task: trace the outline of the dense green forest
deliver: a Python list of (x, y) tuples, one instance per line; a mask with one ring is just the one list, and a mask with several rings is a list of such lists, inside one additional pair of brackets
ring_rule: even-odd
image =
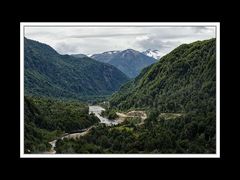
[[(55, 149), (57, 153), (130, 153), (195, 153), (215, 153), (215, 131), (213, 127), (209, 126), (209, 120), (205, 119), (203, 122), (201, 118), (193, 117), (190, 114), (183, 117), (178, 117), (170, 119), (166, 119), (162, 117), (157, 118), (157, 113), (152, 112), (149, 118), (146, 119), (144, 125), (137, 125), (137, 120), (130, 119), (123, 124), (112, 127), (101, 124), (91, 130), (91, 132), (78, 140), (70, 139), (59, 140), (56, 145)], [(214, 117), (209, 117), (210, 119)]]
[(216, 71), (216, 52), (215, 39), (210, 39), (212, 40), (199, 41), (189, 44), (183, 44), (165, 56), (157, 63), (143, 70), (139, 76), (121, 88), (120, 91), (113, 95), (110, 101), (110, 107), (125, 110), (132, 108), (156, 108), (163, 112), (188, 112), (192, 111), (200, 113), (215, 112)]
[(69, 55), (59, 55), (54, 49), (47, 45), (39, 42), (24, 38), (24, 77), (25, 95), (35, 96), (50, 97), (61, 99), (68, 99), (89, 100), (102, 99), (107, 96), (118, 90), (122, 84), (128, 81), (128, 77), (119, 70), (110, 64), (102, 63), (87, 57), (79, 58)]
[(82, 129), (86, 128), (100, 121), (99, 119), (93, 115), (88, 113), (88, 106), (78, 102), (56, 100), (47, 98), (33, 97), (24, 97), (24, 126), (25, 134), (24, 141), (25, 149), (26, 153), (34, 153), (46, 151), (51, 147), (48, 142), (63, 134)]
[(215, 153), (216, 145), (216, 39), (209, 39), (211, 40), (199, 41), (189, 44), (183, 44), (165, 56), (160, 59), (160, 61), (142, 70), (141, 74), (131, 81), (125, 84), (117, 93), (113, 95), (110, 101), (110, 110), (126, 111), (132, 109), (144, 109), (148, 112), (148, 117), (142, 125), (136, 124), (136, 120), (130, 119), (123, 124), (112, 127), (104, 127), (104, 125), (100, 125), (92, 129), (90, 133), (78, 140), (68, 140), (58, 141), (56, 149), (58, 153), (156, 153)]

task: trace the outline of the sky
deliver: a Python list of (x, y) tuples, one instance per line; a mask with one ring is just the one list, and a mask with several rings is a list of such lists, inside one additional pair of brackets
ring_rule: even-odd
[(25, 27), (24, 32), (26, 38), (32, 39), (49, 45), (55, 49), (58, 53), (63, 54), (95, 54), (104, 52), (108, 51), (117, 50), (134, 49), (141, 52), (148, 49), (159, 50), (162, 56), (168, 53), (175, 48), (180, 45), (184, 43), (190, 43), (199, 40), (209, 39), (215, 37), (215, 27), (199, 26), (193, 27)]

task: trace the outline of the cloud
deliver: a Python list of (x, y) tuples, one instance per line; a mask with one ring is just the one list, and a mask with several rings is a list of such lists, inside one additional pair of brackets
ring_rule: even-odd
[(152, 49), (155, 50), (155, 49), (159, 50), (162, 56), (174, 49), (176, 47), (180, 45), (181, 43), (180, 41), (174, 40), (162, 40), (156, 37), (154, 37), (152, 36), (147, 39), (140, 41), (137, 43), (139, 48), (140, 49), (144, 50), (148, 49)]
[(134, 36), (134, 37), (138, 35), (146, 35), (143, 33), (137, 33), (133, 34), (104, 34), (88, 35), (74, 35), (66, 37), (64, 38), (104, 38), (119, 37), (127, 37)]
[(148, 40), (150, 38), (147, 36), (137, 36), (136, 39), (137, 41), (141, 41)]
[(205, 33), (205, 34), (208, 33), (212, 33), (215, 29), (215, 27), (208, 27), (204, 26), (200, 26), (198, 27), (192, 27), (193, 31), (194, 32), (198, 34)]
[(114, 50), (122, 50), (130, 48), (135, 49), (139, 51), (143, 51), (147, 49), (156, 49), (160, 51), (163, 55), (169, 52), (178, 46), (183, 43), (189, 43), (194, 41), (199, 40), (207, 39), (215, 37), (215, 28), (213, 27), (202, 26), (194, 27), (175, 27), (135, 27), (130, 27), (25, 27), (25, 35), (27, 38), (36, 40), (47, 44), (51, 46), (55, 49), (61, 54), (69, 54), (76, 53), (91, 54)]
[(156, 49), (160, 51), (162, 56), (168, 53), (174, 49), (175, 48), (184, 43), (190, 43), (197, 40), (202, 40), (211, 38), (215, 37), (215, 29), (211, 27), (165, 27), (163, 28), (153, 28), (149, 33), (147, 37), (148, 38), (139, 38), (135, 43), (135, 45), (138, 49), (143, 51), (147, 49)]
[(75, 45), (77, 44), (66, 43), (64, 42), (59, 42), (61, 43), (57, 43), (54, 48), (55, 48), (56, 51), (62, 54), (68, 54), (70, 51), (70, 53), (72, 52), (76, 52), (80, 49), (77, 48), (79, 47)]

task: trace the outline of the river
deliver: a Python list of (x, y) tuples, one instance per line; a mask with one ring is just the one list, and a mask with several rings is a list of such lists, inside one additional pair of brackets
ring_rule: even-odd
[[(92, 113), (99, 118), (101, 124), (102, 123), (108, 125), (106, 126), (116, 125), (122, 122), (123, 122), (124, 119), (120, 118), (115, 120), (110, 120), (106, 118), (101, 116), (101, 112), (106, 110), (100, 106), (96, 106), (96, 105), (94, 106), (89, 106), (89, 114)], [(71, 138), (75, 139), (80, 137), (86, 135), (93, 126), (90, 127), (86, 129), (86, 130), (82, 132), (76, 133), (67, 134), (61, 137), (50, 142), (48, 143), (52, 146), (50, 150), (50, 151), (44, 153), (47, 154), (55, 154), (56, 152), (54, 148), (56, 147), (56, 143), (58, 139)]]
[(106, 110), (100, 106), (89, 106), (89, 114), (92, 113), (94, 113), (96, 117), (97, 115), (98, 119), (99, 117), (100, 123), (103, 123), (107, 125), (116, 125), (122, 122), (124, 120), (120, 119), (110, 120), (106, 118), (101, 116), (101, 112)]
[[(89, 114), (93, 113), (93, 114), (99, 118), (100, 122), (101, 123), (105, 124), (108, 126), (116, 125), (123, 122), (126, 118), (131, 117), (139, 117), (143, 120), (142, 121), (139, 125), (144, 123), (144, 121), (147, 117), (146, 113), (143, 111), (131, 111), (127, 113), (121, 113), (117, 112), (118, 118), (119, 119), (111, 120), (101, 116), (101, 112), (106, 110), (100, 106), (94, 105), (96, 106), (89, 106)], [(94, 125), (87, 128), (80, 132), (74, 133), (66, 134), (48, 143), (51, 144), (51, 148), (50, 151), (46, 152), (43, 153), (47, 154), (56, 154), (56, 152), (54, 148), (56, 147), (56, 142), (60, 139), (66, 139), (64, 138), (71, 139), (76, 139), (87, 134), (94, 126)]]

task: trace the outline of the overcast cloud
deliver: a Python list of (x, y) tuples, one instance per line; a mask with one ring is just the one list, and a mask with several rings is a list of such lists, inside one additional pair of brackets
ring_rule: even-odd
[(185, 43), (189, 43), (198, 40), (202, 40), (211, 38), (215, 37), (215, 27), (198, 26), (200, 27), (25, 27), (25, 37), (45, 43), (51, 46), (61, 54), (92, 54), (99, 53), (107, 51), (116, 50), (124, 50), (129, 48), (134, 49), (139, 51), (143, 51), (147, 49), (156, 49), (160, 51), (164, 55), (172, 50), (181, 44)]

